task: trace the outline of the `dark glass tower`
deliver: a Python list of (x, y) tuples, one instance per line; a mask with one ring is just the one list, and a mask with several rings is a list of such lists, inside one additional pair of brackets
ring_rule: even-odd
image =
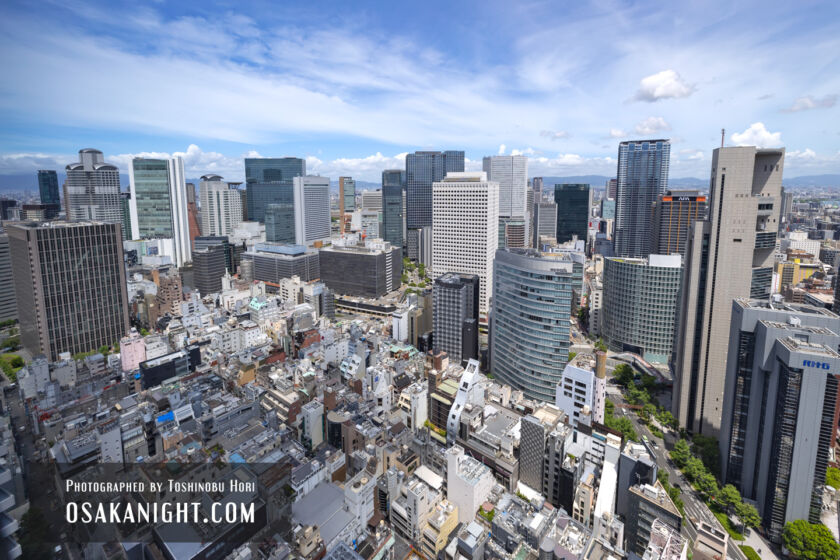
[[(266, 209), (269, 204), (293, 205), (293, 181), (294, 177), (306, 175), (306, 163), (304, 159), (292, 157), (282, 158), (245, 158), (247, 214), (250, 221), (264, 222)], [(294, 217), (293, 212), (288, 217), (294, 224)]]
[(652, 213), (653, 206), (668, 187), (670, 143), (666, 138), (656, 140), (632, 141), (621, 142), (619, 146), (618, 161), (614, 247), (615, 257), (646, 257), (651, 253)]
[(464, 151), (446, 151), (444, 152), (416, 152), (406, 156), (406, 199), (407, 212), (406, 221), (408, 229), (417, 229), (432, 225), (432, 183), (442, 180), (448, 172), (464, 172)]
[(559, 244), (572, 240), (573, 236), (585, 242), (587, 238), (587, 234), (591, 201), (591, 190), (589, 184), (561, 184), (555, 185), (554, 198), (557, 207), (556, 238)]
[(37, 172), (40, 198), (42, 204), (60, 205), (60, 199), (57, 175), (56, 171), (52, 170), (40, 170)]
[(264, 218), (266, 229), (266, 241), (276, 243), (291, 244), (295, 244), (295, 232), (294, 209), (293, 199), (287, 202), (268, 204), (265, 210)]
[(453, 363), (464, 364), (470, 359), (478, 359), (478, 337), (479, 277), (475, 275), (446, 273), (435, 280), (433, 288), (433, 308), (434, 350), (445, 351)]
[(404, 243), (403, 235), (404, 219), (403, 197), (405, 185), (405, 172), (401, 170), (384, 170), (382, 174), (382, 228), (381, 237), (395, 246), (402, 248)]

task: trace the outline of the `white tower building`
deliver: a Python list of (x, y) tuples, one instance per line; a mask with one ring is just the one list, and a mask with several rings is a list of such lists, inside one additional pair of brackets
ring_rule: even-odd
[(222, 176), (214, 175), (206, 175), (200, 178), (201, 229), (204, 236), (229, 236), (242, 221), (243, 212), (242, 205), (242, 197), (240, 191), (228, 183), (222, 180)]
[(295, 225), (296, 244), (310, 246), (317, 241), (326, 241), (330, 239), (331, 232), (330, 211), (330, 181), (328, 177), (312, 176), (300, 176), (293, 179)]

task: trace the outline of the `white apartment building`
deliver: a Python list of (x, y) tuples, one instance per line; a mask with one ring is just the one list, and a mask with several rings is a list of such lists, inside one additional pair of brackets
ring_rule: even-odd
[(481, 314), (487, 314), (492, 293), (492, 275), (494, 255), (498, 247), (499, 183), (488, 181), (485, 172), (449, 172), (443, 181), (433, 183), (432, 278), (436, 279), (448, 272), (479, 275), (479, 310)]
[(323, 425), (324, 407), (322, 403), (316, 400), (313, 400), (303, 406), (301, 410), (302, 420), (301, 428), (303, 437), (310, 442), (310, 448), (314, 449), (324, 441), (324, 432)]
[(401, 391), (398, 401), (398, 405), (402, 413), (402, 417), (408, 428), (415, 432), (422, 427), (428, 418), (428, 395), (427, 386), (416, 381)]
[[(600, 353), (596, 356), (580, 353), (563, 369), (562, 379), (556, 388), (555, 406), (566, 414), (572, 421), (573, 427), (579, 421), (585, 407), (590, 411), (594, 420), (603, 424), (604, 416), (606, 381), (605, 371), (606, 365), (606, 354)], [(602, 363), (598, 364), (599, 359)]]
[(242, 221), (243, 212), (242, 203), (242, 197), (240, 191), (225, 181), (219, 175), (204, 175), (200, 180), (201, 230), (203, 236), (229, 236)]
[(328, 177), (312, 176), (294, 177), (293, 183), (296, 245), (312, 246), (317, 241), (329, 241), (331, 234), (330, 209), (330, 182)]
[(495, 483), (495, 479), (489, 467), (464, 453), (464, 449), (458, 445), (454, 445), (446, 450), (447, 468), (447, 499), (458, 507), (459, 523), (467, 523), (473, 520), (481, 504), (487, 500)]

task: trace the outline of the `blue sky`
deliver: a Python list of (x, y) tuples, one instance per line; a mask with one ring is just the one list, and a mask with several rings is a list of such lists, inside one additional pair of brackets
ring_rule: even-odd
[(614, 174), (617, 145), (620, 139), (662, 137), (673, 139), (671, 177), (708, 177), (711, 150), (720, 144), (720, 127), (727, 128), (727, 143), (787, 147), (786, 176), (840, 172), (840, 2), (440, 2), (408, 3), (290, 2), (154, 3), (74, 2), (4, 2), (0, 10), (0, 54), (4, 79), (0, 85), (0, 175), (66, 165), (80, 148), (97, 147), (122, 168), (133, 154), (184, 153), (189, 177), (211, 172), (241, 180), (244, 155), (308, 157), (309, 171), (334, 176), (345, 174), (376, 181), (382, 169), (402, 166), (403, 153), (419, 149), (464, 149), (473, 168), (482, 156), (500, 153), (528, 153), (531, 175)]

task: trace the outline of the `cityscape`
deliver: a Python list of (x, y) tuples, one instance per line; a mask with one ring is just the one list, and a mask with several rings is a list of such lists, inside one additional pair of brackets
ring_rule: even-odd
[[(803, 17), (771, 4), (769, 14), (792, 18), (744, 39), (744, 54), (779, 39), (769, 52), (802, 84), (734, 86), (722, 62), (714, 78), (670, 52), (620, 81), (622, 89), (581, 101), (565, 116), (546, 105), (576, 71), (546, 54), (520, 60), (509, 29), (528, 20), (535, 34), (558, 24), (543, 6), (494, 6), (476, 24), (496, 23), (528, 82), (479, 75), (485, 56), (501, 57), (482, 32), (430, 21), (466, 36), (415, 45), (421, 23), (405, 24), (402, 39), (378, 35), (398, 17), (383, 6), (325, 6), (316, 31), (314, 6), (284, 6), (257, 25), (268, 6), (141, 6), (136, 10), (85, 2), (72, 6), (0, 7), (9, 81), (0, 92), (5, 123), (0, 145), (0, 558), (87, 560), (838, 560), (840, 551), (840, 166), (837, 6), (820, 5)], [(694, 52), (706, 25), (752, 30), (739, 9), (717, 23), (690, 5), (650, 18), (671, 40), (672, 26), (691, 28), (673, 49)], [(638, 6), (557, 6), (585, 34), (593, 23), (646, 22)], [(812, 61), (791, 61), (801, 31), (835, 32)], [(50, 74), (72, 54), (78, 76), (56, 91)], [(453, 89), (416, 94), (416, 86), (432, 76)], [(650, 56), (645, 29), (626, 56)], [(34, 71), (46, 76), (37, 95), (25, 78)], [(601, 63), (594, 45), (581, 55), (593, 69)], [(158, 69), (131, 76), (138, 61), (154, 61)], [(188, 95), (186, 81), (201, 75), (202, 90)], [(351, 39), (356, 15), (370, 34)], [(486, 91), (456, 85), (460, 78), (479, 80)], [(106, 82), (111, 59), (122, 90)], [(55, 135), (44, 132), (42, 118), (56, 119)], [(758, 80), (764, 59), (743, 74)], [(252, 116), (270, 98), (278, 107)], [(148, 80), (170, 81), (152, 94)]]

